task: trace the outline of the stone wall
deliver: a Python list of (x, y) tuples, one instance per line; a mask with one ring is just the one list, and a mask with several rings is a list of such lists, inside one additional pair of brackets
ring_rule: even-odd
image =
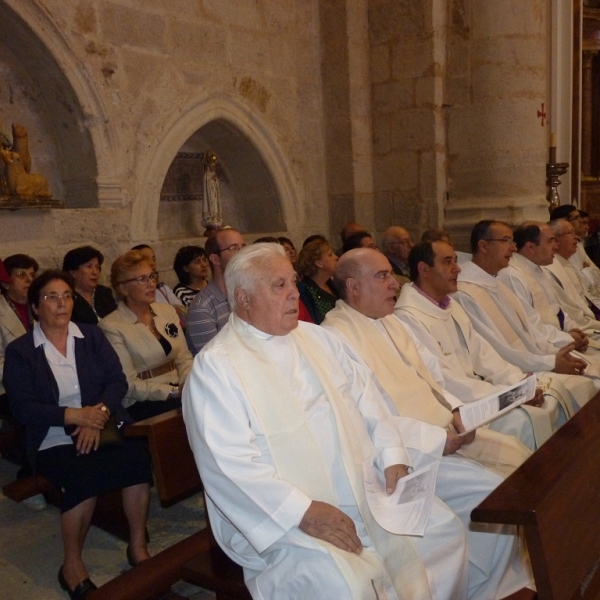
[[(224, 218), (257, 238), (269, 216), (277, 213), (268, 230), (286, 233), (299, 243), (309, 233), (328, 227), (321, 96), (319, 7), (317, 0), (154, 0), (142, 4), (127, 0), (0, 0), (0, 48), (10, 52), (0, 52), (0, 70), (13, 86), (10, 102), (6, 86), (0, 84), (0, 123), (23, 122), (30, 130), (35, 169), (46, 171), (55, 195), (72, 207), (90, 206), (84, 209), (0, 212), (0, 257), (18, 251), (38, 256), (43, 266), (56, 265), (66, 249), (82, 243), (94, 243), (106, 251), (110, 260), (135, 243), (148, 242), (155, 244), (161, 267), (167, 268), (178, 245), (202, 240), (200, 230), (179, 232), (159, 227), (161, 183), (175, 154), (198, 130), (215, 121), (226, 123), (248, 142), (251, 150), (225, 168), (247, 186), (234, 202), (248, 205), (253, 217)], [(266, 196), (252, 188), (248, 173), (257, 160), (265, 165), (274, 188)], [(56, 111), (60, 98), (47, 80), (64, 81), (66, 117)], [(78, 170), (84, 170), (81, 182), (74, 180)], [(40, 55), (48, 56), (42, 65)]]
[(545, 176), (547, 130), (536, 115), (543, 102), (548, 110), (549, 47), (548, 32), (550, 15), (547, 0), (507, 0), (500, 2), (493, 0), (448, 0), (448, 61), (445, 99), (448, 128), (448, 202), (446, 206), (446, 226), (460, 239), (464, 240), (473, 223), (482, 218), (495, 218), (517, 223), (529, 218), (547, 218)]
[(419, 2), (397, 2), (393, 0), (371, 0), (369, 6), (369, 26), (371, 45), (371, 58), (375, 208), (377, 229), (381, 231), (394, 224), (402, 224), (415, 234), (426, 227), (439, 225), (441, 218), (441, 207), (445, 191), (444, 159), (445, 155), (445, 132), (442, 110), (446, 28), (445, 23), (445, 2), (436, 0), (423, 0)]

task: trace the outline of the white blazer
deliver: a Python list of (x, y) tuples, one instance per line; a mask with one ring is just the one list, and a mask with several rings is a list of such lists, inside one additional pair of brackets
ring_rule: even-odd
[[(179, 385), (184, 383), (191, 369), (193, 358), (188, 349), (183, 331), (180, 326), (179, 318), (174, 308), (167, 304), (152, 303), (151, 308), (155, 316), (155, 324), (158, 331), (172, 346), (171, 352), (166, 356), (162, 346), (146, 325), (137, 322), (137, 316), (120, 300), (117, 309), (102, 319), (99, 324), (118, 355), (130, 387), (122, 403), (126, 408), (139, 401), (161, 401), (166, 399), (173, 386)], [(176, 364), (174, 369), (161, 375), (144, 380), (139, 377), (139, 373), (162, 366), (172, 360)]]

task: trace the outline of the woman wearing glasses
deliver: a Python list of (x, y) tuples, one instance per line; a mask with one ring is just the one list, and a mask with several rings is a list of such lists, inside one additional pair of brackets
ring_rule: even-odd
[(72, 599), (82, 600), (95, 589), (82, 558), (82, 549), (98, 495), (109, 491), (122, 489), (124, 509), (129, 522), (131, 540), (126, 555), (134, 566), (149, 557), (145, 534), (152, 476), (149, 456), (144, 445), (137, 440), (124, 440), (121, 444), (108, 447), (100, 446), (100, 435), (113, 412), (118, 422), (131, 421), (121, 404), (127, 385), (118, 357), (97, 326), (85, 324), (77, 325), (70, 320), (74, 302), (74, 284), (70, 275), (61, 271), (46, 271), (32, 282), (28, 291), (29, 303), (39, 321), (30, 332), (7, 346), (4, 373), (4, 381), (14, 415), (25, 427), (27, 455), (34, 469), (63, 491), (61, 502), (61, 529), (64, 553), (63, 563), (58, 574), (59, 583)]
[(192, 357), (189, 351), (175, 310), (171, 305), (155, 302), (157, 275), (150, 260), (137, 250), (131, 250), (115, 260), (111, 269), (111, 284), (118, 300), (117, 309), (100, 321), (99, 325), (118, 354), (129, 385), (123, 403), (134, 420), (142, 420), (181, 406), (180, 393), (192, 364)]

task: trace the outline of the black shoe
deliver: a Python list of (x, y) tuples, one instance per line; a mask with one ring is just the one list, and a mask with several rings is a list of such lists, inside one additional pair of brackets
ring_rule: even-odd
[(63, 573), (63, 566), (60, 567), (58, 574), (58, 580), (62, 589), (67, 592), (71, 600), (83, 600), (94, 590), (98, 587), (88, 578), (82, 581), (72, 590), (69, 587)]
[(134, 568), (136, 567), (143, 562), (149, 559), (144, 559), (136, 563), (131, 552), (131, 548), (128, 544), (126, 551), (126, 557), (129, 565)]

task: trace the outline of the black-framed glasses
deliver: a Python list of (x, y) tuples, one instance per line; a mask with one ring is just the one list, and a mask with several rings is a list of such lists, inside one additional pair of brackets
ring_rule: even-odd
[(130, 282), (135, 282), (140, 285), (147, 285), (149, 281), (157, 282), (158, 278), (158, 272), (154, 271), (149, 275), (145, 275), (121, 281), (118, 283), (122, 284)]

